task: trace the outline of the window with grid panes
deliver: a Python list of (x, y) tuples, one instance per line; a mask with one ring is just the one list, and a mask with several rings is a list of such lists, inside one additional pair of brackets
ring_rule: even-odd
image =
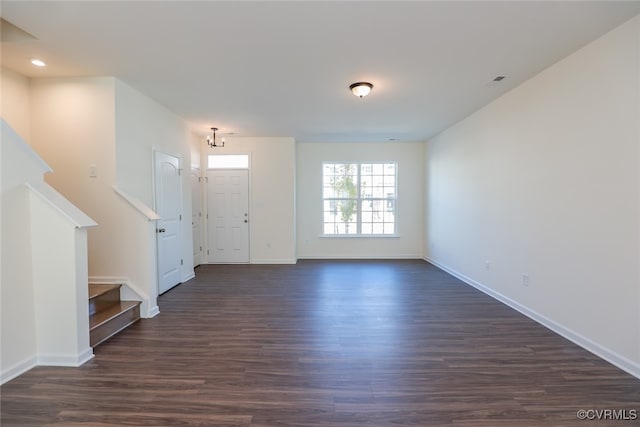
[(396, 189), (397, 165), (394, 161), (383, 163), (323, 163), (323, 235), (396, 235)]

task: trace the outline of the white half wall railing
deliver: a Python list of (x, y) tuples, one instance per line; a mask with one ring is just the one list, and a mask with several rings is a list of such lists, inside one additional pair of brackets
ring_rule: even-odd
[(126, 300), (136, 300), (141, 301), (141, 317), (148, 318), (156, 316), (159, 312), (157, 301), (158, 290), (157, 285), (156, 228), (156, 222), (161, 217), (140, 200), (113, 185), (113, 190), (121, 202), (112, 207), (112, 214), (118, 218), (117, 236), (119, 253), (107, 260), (100, 260), (103, 265), (102, 271), (108, 271), (108, 274), (93, 275), (89, 278), (91, 283), (119, 283), (124, 285), (121, 289), (121, 299)]
[(68, 366), (79, 366), (93, 357), (93, 351), (89, 344), (87, 228), (97, 226), (95, 222), (46, 183), (26, 183), (30, 191), (30, 198), (32, 265), (37, 348), (38, 352), (38, 365)]
[(98, 224), (43, 181), (44, 174), (52, 171), (49, 166), (2, 118), (1, 123), (2, 142), (1, 149), (1, 261), (1, 358), (0, 383), (5, 383), (38, 365), (67, 366), (80, 366), (94, 356), (89, 343), (88, 294), (88, 264), (87, 229)]

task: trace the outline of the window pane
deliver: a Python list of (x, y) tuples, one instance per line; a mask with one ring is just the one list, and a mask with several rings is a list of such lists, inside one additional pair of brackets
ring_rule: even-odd
[(396, 164), (394, 163), (388, 163), (384, 165), (385, 170), (385, 174), (388, 175), (395, 175), (396, 171)]
[(326, 198), (336, 198), (337, 196), (335, 190), (332, 186), (325, 186), (323, 189), (323, 197)]
[(208, 169), (248, 169), (248, 155), (212, 155), (208, 155)]
[(334, 164), (326, 163), (323, 166), (324, 171), (324, 175), (325, 177), (328, 176), (330, 177), (334, 175), (335, 168)]
[(341, 222), (335, 223), (325, 223), (324, 228), (325, 226), (325, 234), (334, 234), (338, 235), (351, 234), (357, 234), (357, 222), (347, 222), (349, 223)]

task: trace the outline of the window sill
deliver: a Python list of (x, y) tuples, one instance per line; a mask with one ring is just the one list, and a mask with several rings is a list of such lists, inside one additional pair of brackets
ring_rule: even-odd
[(371, 235), (367, 234), (367, 235), (362, 234), (336, 235), (321, 234), (318, 238), (327, 238), (331, 239), (338, 238), (336, 239), (347, 238), (400, 238), (401, 236), (397, 234), (375, 234)]

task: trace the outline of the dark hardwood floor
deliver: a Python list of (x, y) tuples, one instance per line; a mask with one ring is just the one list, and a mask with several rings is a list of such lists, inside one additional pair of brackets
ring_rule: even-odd
[(630, 418), (640, 409), (640, 381), (427, 263), (415, 260), (407, 261), (300, 261), (296, 266), (227, 265), (198, 267), (196, 278), (168, 292), (159, 299), (161, 314), (154, 319), (145, 319), (95, 349), (96, 358), (80, 368), (38, 367), (1, 387), (1, 426), (334, 426), (339, 427), (362, 426), (631, 426), (640, 424), (638, 420), (579, 420), (576, 414), (579, 409), (623, 409)]

